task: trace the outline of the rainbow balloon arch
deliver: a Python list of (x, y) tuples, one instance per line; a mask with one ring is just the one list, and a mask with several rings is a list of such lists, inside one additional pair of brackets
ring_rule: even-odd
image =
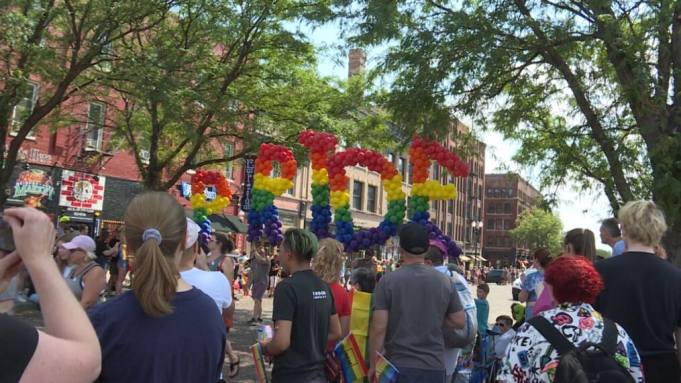
[[(344, 245), (347, 252), (354, 252), (371, 248), (377, 245), (385, 245), (388, 239), (396, 235), (398, 226), (404, 223), (407, 213), (406, 195), (402, 188), (403, 177), (392, 163), (381, 154), (370, 149), (352, 148), (337, 152), (338, 139), (332, 134), (308, 130), (301, 133), (298, 142), (309, 150), (312, 169), (312, 215), (311, 230), (319, 239), (333, 237)], [(247, 242), (258, 242), (264, 238), (273, 246), (278, 246), (283, 239), (282, 228), (278, 210), (274, 203), (276, 198), (292, 187), (297, 170), (297, 164), (290, 149), (279, 145), (266, 143), (261, 145), (255, 164), (254, 184), (252, 190), (251, 209), (247, 215), (248, 227)], [(448, 150), (435, 141), (429, 141), (414, 135), (409, 151), (410, 162), (413, 166), (411, 195), (412, 199), (412, 216), (410, 221), (427, 227), (431, 239), (438, 239), (444, 244), (450, 257), (458, 257), (462, 250), (450, 236), (443, 233), (439, 227), (430, 221), (430, 201), (456, 199), (457, 191), (453, 184), (442, 185), (439, 181), (429, 179), (428, 170), (433, 161), (446, 169), (455, 177), (468, 177), (468, 163), (462, 162), (457, 154)], [(382, 183), (387, 195), (388, 206), (384, 218), (376, 228), (356, 230), (353, 221), (345, 167), (359, 165), (380, 174)], [(195, 218), (201, 227), (203, 236), (211, 228), (206, 216), (231, 200), (220, 178), (211, 173), (197, 172), (196, 184), (193, 179), (192, 189), (201, 192), (203, 184), (214, 184), (218, 186), (217, 202), (208, 203), (202, 194), (196, 194)], [(282, 177), (271, 178), (274, 162), (279, 163)], [(336, 228), (335, 235), (331, 228), (332, 220)]]

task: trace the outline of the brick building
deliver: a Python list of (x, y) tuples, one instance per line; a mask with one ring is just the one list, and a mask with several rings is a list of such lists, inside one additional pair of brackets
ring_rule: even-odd
[(509, 231), (516, 227), (516, 220), (523, 211), (535, 205), (541, 196), (540, 192), (518, 175), (500, 174), (485, 174), (485, 180), (486, 198), (484, 203), (483, 218), (484, 237), (482, 253), (484, 258), (488, 260), (491, 266), (500, 267), (511, 265), (517, 265), (516, 261), (525, 260), (531, 250), (524, 244), (518, 244), (514, 242), (510, 235)]

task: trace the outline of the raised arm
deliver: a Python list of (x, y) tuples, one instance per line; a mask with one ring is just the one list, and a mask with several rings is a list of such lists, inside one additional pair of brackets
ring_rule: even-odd
[[(97, 378), (101, 369), (101, 353), (98, 340), (90, 321), (69, 289), (54, 264), (51, 254), (55, 236), (52, 224), (46, 214), (31, 208), (5, 209), (5, 220), (11, 224), (17, 250), (30, 273), (37, 292), (41, 297), (41, 309), (45, 325), (45, 331), (40, 333), (37, 347), (19, 382), (63, 381), (68, 382), (91, 382)], [(36, 242), (36, 238), (43, 239)]]

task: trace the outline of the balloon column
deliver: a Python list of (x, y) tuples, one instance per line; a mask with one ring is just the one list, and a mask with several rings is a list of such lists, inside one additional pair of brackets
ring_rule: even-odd
[(446, 200), (456, 198), (456, 189), (454, 185), (450, 184), (444, 186), (437, 180), (428, 181), (428, 170), (433, 160), (450, 171), (454, 177), (468, 177), (468, 164), (461, 161), (457, 154), (449, 151), (435, 141), (424, 141), (418, 136), (414, 136), (409, 152), (410, 157), (409, 161), (413, 165), (412, 206), (413, 213), (411, 221), (425, 225), (431, 238), (436, 238), (443, 242), (447, 248), (450, 256), (458, 257), (461, 253), (461, 249), (456, 244), (449, 235), (444, 235), (438, 226), (430, 222), (429, 201), (434, 200)]
[[(268, 143), (260, 145), (260, 150), (255, 162), (255, 173), (252, 191), (252, 207), (247, 216), (249, 227), (247, 239), (250, 243), (259, 240), (264, 235), (272, 245), (277, 246), (283, 238), (278, 209), (274, 204), (274, 198), (282, 194), (293, 186), (293, 179), (297, 171), (297, 164), (291, 151), (285, 147)], [(273, 167), (272, 161), (280, 163), (282, 178), (270, 178)]]
[[(232, 196), (230, 187), (226, 178), (219, 172), (214, 170), (206, 171), (198, 169), (191, 179), (191, 190), (192, 194), (190, 198), (192, 209), (194, 213), (194, 221), (201, 227), (200, 234), (204, 244), (210, 239), (212, 230), (210, 221), (207, 216), (218, 213), (228, 206), (231, 202)], [(214, 186), (216, 190), (216, 197), (209, 201), (205, 193), (206, 186)]]
[(338, 141), (336, 137), (332, 134), (309, 130), (301, 133), (298, 142), (310, 150), (310, 156), (312, 168), (312, 196), (313, 198), (311, 207), (312, 215), (312, 232), (320, 239), (332, 236), (329, 226), (331, 219), (331, 207), (329, 203), (329, 177), (326, 165), (329, 152), (334, 152)]
[[(334, 209), (334, 221), (337, 228), (336, 239), (345, 245), (345, 251), (352, 252), (369, 248), (377, 244), (384, 245), (387, 239), (396, 234), (397, 226), (403, 222), (406, 210), (405, 194), (402, 189), (403, 177), (398, 172), (393, 163), (389, 162), (381, 154), (365, 149), (353, 148), (332, 155), (327, 159), (326, 166), (329, 172), (330, 196), (330, 202)], [(352, 215), (350, 209), (350, 196), (347, 189), (348, 178), (344, 167), (355, 165), (366, 166), (370, 171), (380, 172), (383, 185), (387, 193), (388, 209), (384, 219), (377, 228), (355, 232)]]

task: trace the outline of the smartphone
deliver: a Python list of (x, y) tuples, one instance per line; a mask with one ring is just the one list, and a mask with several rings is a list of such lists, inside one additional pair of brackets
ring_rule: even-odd
[(16, 249), (13, 237), (13, 234), (11, 226), (3, 220), (4, 214), (0, 212), (0, 250), (10, 253), (15, 251)]

